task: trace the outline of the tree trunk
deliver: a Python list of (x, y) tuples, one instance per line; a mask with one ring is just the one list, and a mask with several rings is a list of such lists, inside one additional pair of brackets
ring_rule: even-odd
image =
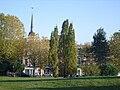
[(33, 77), (35, 77), (35, 67), (33, 67)]
[(13, 73), (13, 77), (15, 77), (15, 73)]
[(40, 74), (39, 72), (40, 76), (41, 77), (42, 77), (42, 73), (43, 75), (42, 70), (40, 67)]

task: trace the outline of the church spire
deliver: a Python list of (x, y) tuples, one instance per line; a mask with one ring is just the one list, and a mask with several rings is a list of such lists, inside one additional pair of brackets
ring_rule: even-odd
[(31, 27), (30, 30), (31, 28), (30, 32), (33, 32), (33, 13), (31, 16)]
[[(28, 35), (29, 36), (35, 36), (35, 33), (33, 31), (33, 14), (32, 12), (31, 18), (31, 22), (30, 31)], [(33, 7), (32, 8), (33, 10)]]

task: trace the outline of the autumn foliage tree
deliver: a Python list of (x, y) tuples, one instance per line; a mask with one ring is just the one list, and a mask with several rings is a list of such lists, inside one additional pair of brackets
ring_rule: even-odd
[(45, 69), (44, 68), (48, 65), (48, 61), (49, 49), (49, 42), (48, 38), (44, 37), (43, 36), (40, 40), (40, 44), (37, 46), (39, 46), (38, 53), (38, 64), (40, 68), (40, 75), (42, 76), (42, 72), (41, 71)]
[(24, 43), (22, 43), (24, 40), (24, 34), (25, 36), (24, 30), (24, 26), (20, 20), (16, 16), (8, 15), (4, 15), (2, 12), (0, 15), (0, 61), (2, 62), (6, 61), (4, 62), (8, 62), (10, 63), (15, 61), (16, 60), (21, 60), (21, 58), (24, 52)]
[(109, 40), (110, 44), (109, 42), (110, 49), (111, 61), (112, 64), (116, 66), (120, 69), (120, 31), (116, 32), (112, 35), (110, 42)]
[(49, 46), (49, 40), (48, 39), (43, 37), (44, 38), (39, 39), (41, 38), (37, 35), (35, 34), (31, 34), (33, 35), (28, 36), (27, 42), (26, 55), (27, 56), (29, 60), (32, 65), (33, 69), (33, 78), (35, 75), (35, 71), (36, 67), (40, 67), (40, 75), (42, 76), (41, 70), (44, 69), (47, 64), (48, 60), (48, 56)]
[[(0, 59), (3, 60), (11, 59), (15, 59), (17, 54), (18, 54), (17, 50), (18, 52), (18, 48), (20, 51), (19, 52), (20, 53), (23, 53), (23, 48), (20, 48), (17, 47), (23, 46), (21, 42), (24, 40), (24, 33), (25, 35), (24, 31), (24, 27), (22, 23), (17, 17), (8, 15), (6, 17), (3, 13), (1, 14), (0, 15), (0, 23), (1, 21), (0, 26), (0, 35), (1, 33), (0, 38), (0, 43), (1, 41), (0, 46)], [(21, 44), (21, 45), (19, 44), (20, 42)], [(21, 51), (20, 49), (22, 49)]]

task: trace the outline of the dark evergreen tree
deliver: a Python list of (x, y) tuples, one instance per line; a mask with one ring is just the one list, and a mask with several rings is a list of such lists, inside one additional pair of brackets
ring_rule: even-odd
[(92, 44), (92, 50), (94, 54), (95, 58), (97, 64), (100, 65), (105, 64), (107, 61), (108, 54), (109, 52), (109, 48), (108, 43), (106, 39), (106, 33), (105, 33), (103, 28), (99, 28), (93, 37), (94, 40)]
[(50, 43), (49, 56), (49, 64), (52, 70), (53, 75), (55, 78), (58, 74), (58, 41), (59, 37), (58, 34), (58, 30), (57, 25), (54, 29), (54, 30), (51, 34)]

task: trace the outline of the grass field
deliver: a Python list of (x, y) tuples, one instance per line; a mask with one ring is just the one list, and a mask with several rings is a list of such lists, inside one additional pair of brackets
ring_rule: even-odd
[(120, 77), (88, 77), (74, 78), (70, 79), (60, 78), (28, 78), (14, 77), (16, 78), (12, 77), (0, 77), (0, 90), (62, 90), (60, 89), (65, 90), (72, 90), (70, 89), (75, 90), (120, 90)]

